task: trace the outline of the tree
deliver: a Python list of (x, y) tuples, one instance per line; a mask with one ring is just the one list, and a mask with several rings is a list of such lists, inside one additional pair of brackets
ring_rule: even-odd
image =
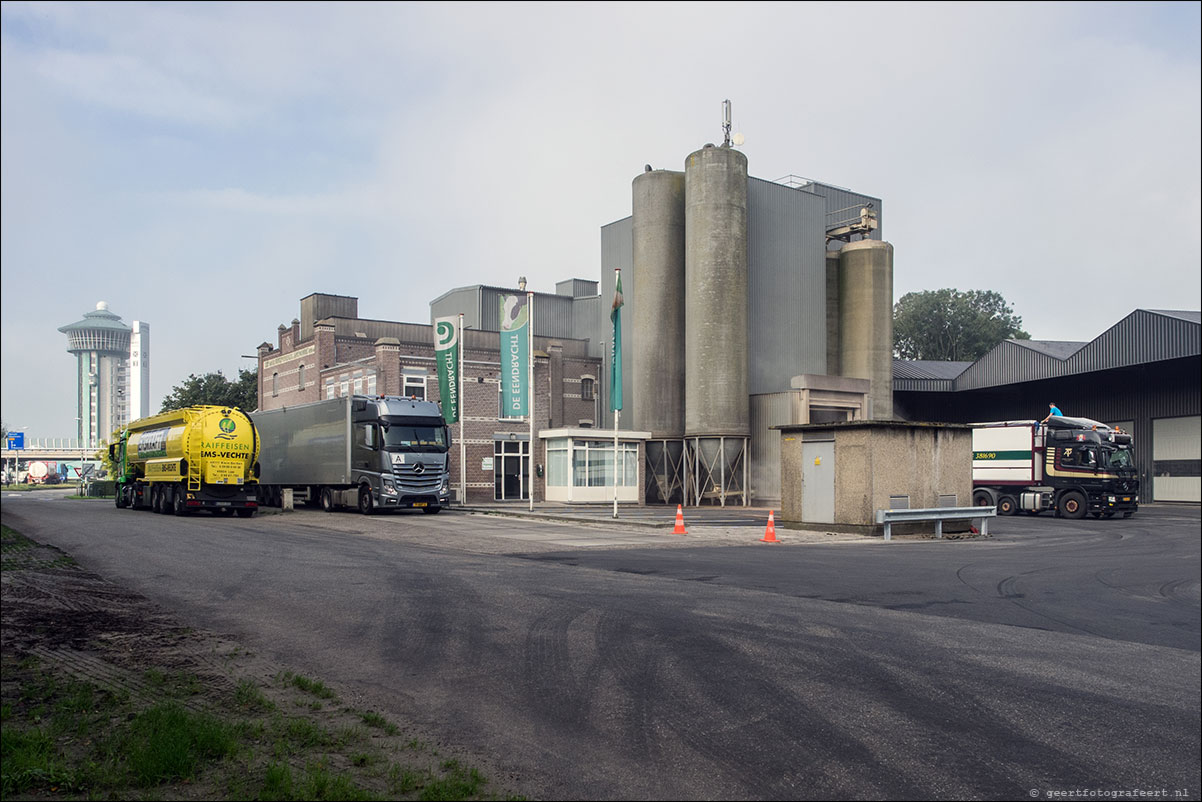
[(914, 360), (975, 361), (1005, 339), (1029, 339), (1030, 335), (1021, 329), (1022, 318), (1014, 314), (1012, 306), (997, 292), (982, 290), (961, 291), (948, 288), (905, 294), (894, 307), (894, 353), (897, 358)]
[(220, 371), (207, 373), (202, 376), (191, 374), (188, 379), (173, 388), (164, 400), (160, 412), (168, 411), (196, 405), (210, 405), (238, 407), (247, 412), (257, 409), (258, 397), (257, 370), (239, 369), (239, 377), (236, 382), (226, 379)]

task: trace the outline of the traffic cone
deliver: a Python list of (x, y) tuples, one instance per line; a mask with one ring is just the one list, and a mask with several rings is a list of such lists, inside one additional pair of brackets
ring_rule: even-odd
[(678, 504), (678, 508), (676, 513), (675, 526), (674, 530), (671, 534), (678, 535), (686, 535), (687, 533), (684, 527), (682, 508), (682, 506)]
[(776, 538), (774, 522), (774, 514), (771, 509), (764, 537), (762, 538), (761, 542), (774, 543), (778, 543), (782, 542)]

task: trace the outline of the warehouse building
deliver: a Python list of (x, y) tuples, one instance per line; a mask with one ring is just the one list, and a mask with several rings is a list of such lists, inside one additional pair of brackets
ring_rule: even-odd
[(1143, 501), (1202, 501), (1202, 423), (1200, 335), (1202, 313), (1195, 311), (1136, 310), (1089, 342), (1005, 340), (976, 362), (894, 361), (894, 402), (898, 417), (909, 420), (960, 422), (1042, 419), (1052, 401), (1068, 416), (1090, 418), (1133, 433)]

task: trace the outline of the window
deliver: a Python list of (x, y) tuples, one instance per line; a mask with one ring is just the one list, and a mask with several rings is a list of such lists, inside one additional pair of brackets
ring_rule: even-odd
[(356, 371), (353, 375), (353, 380), (354, 394), (358, 395), (363, 393), (363, 371)]
[(349, 374), (342, 374), (340, 377), (340, 395), (345, 396), (349, 394)]
[(273, 373), (271, 381), (271, 395), (274, 397), (278, 396), (278, 373)]
[(594, 388), (595, 380), (590, 377), (585, 377), (581, 379), (581, 398), (584, 400), (594, 400)]
[(426, 400), (426, 387), (427, 377), (424, 370), (404, 369), (402, 377), (402, 395), (406, 397), (414, 397), (419, 400)]
[(325, 381), (326, 392), (325, 396), (327, 399), (336, 397), (336, 391), (333, 377), (327, 377)]
[(373, 373), (367, 377), (367, 393), (372, 396), (376, 395), (376, 375)]
[(301, 364), (298, 368), (298, 390), (303, 390), (305, 386), (305, 365)]
[(567, 487), (569, 483), (569, 463), (568, 459), (569, 449), (569, 440), (564, 437), (547, 441), (547, 486)]

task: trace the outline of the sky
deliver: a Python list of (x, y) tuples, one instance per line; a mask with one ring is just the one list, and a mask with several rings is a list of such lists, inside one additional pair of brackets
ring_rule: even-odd
[(188, 375), (255, 367), (255, 347), (299, 314), (299, 298), (315, 292), (357, 296), (361, 317), (428, 323), (430, 301), (455, 287), (487, 283), (553, 292), (557, 280), (601, 277), (600, 227), (631, 214), (631, 183), (645, 165), (680, 170), (688, 153), (721, 138), (721, 103), (729, 98), (752, 176), (772, 180), (794, 174), (882, 198), (884, 235), (895, 247), (895, 295), (946, 287), (1000, 291), (1034, 339), (1090, 341), (1136, 309), (1199, 309), (1202, 248), (1200, 4), (591, 3), (3, 3), (0, 7), (0, 169), (1, 417), (29, 439), (75, 436), (75, 360), (58, 330), (104, 302), (122, 319), (151, 325), (151, 412)]

